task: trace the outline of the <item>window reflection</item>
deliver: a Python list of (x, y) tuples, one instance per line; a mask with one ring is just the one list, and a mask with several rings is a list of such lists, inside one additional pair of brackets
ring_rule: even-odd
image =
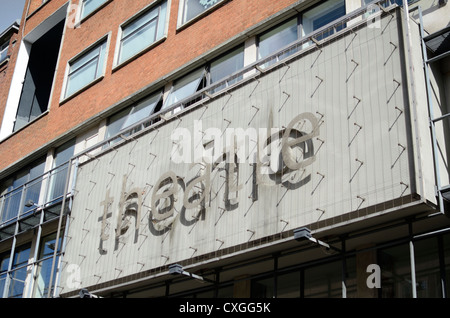
[[(53, 261), (53, 257), (56, 246), (56, 233), (54, 233), (41, 239), (39, 257), (39, 262), (37, 263), (37, 267), (34, 284), (33, 295), (34, 298), (38, 298), (47, 297), (49, 289), (50, 278), (52, 271)], [(58, 248), (57, 252), (61, 251), (60, 250), (61, 244), (61, 237), (58, 242)], [(57, 267), (55, 265), (53, 273), (54, 277), (55, 277)], [(55, 260), (55, 264), (57, 264), (59, 259), (59, 254)]]

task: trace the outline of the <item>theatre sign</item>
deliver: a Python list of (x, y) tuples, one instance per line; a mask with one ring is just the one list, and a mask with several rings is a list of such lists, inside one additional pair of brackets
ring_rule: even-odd
[[(214, 253), (323, 221), (329, 226), (351, 221), (354, 215), (367, 216), (372, 207), (412, 195), (417, 181), (413, 169), (409, 119), (402, 110), (407, 107), (404, 91), (395, 85), (403, 81), (400, 51), (373, 54), (381, 48), (390, 47), (389, 42), (398, 39), (397, 23), (389, 23), (383, 31), (367, 28), (359, 30), (357, 37), (350, 34), (281, 67), (270, 71), (238, 88), (194, 108), (157, 127), (80, 165), (77, 172), (74, 199), (60, 284), (64, 288), (63, 293), (83, 287), (92, 286), (198, 257), (213, 257)], [(386, 65), (382, 68), (373, 69), (373, 65)]]

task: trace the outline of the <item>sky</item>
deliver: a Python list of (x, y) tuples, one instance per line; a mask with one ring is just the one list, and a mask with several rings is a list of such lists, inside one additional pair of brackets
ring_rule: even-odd
[(14, 20), (21, 19), (25, 3), (26, 0), (0, 0), (0, 34), (13, 24)]

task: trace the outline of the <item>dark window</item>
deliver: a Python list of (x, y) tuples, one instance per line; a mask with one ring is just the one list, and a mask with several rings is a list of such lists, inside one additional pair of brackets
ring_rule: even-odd
[(18, 130), (40, 115), (47, 110), (52, 86), (54, 73), (56, 66), (64, 25), (64, 19), (31, 45), (31, 50), (19, 104), (14, 127), (14, 131)]

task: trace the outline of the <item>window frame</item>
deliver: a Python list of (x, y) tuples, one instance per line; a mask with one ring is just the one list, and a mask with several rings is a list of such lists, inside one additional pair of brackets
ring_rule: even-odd
[(84, 15), (83, 16), (84, 12), (85, 3), (91, 0), (80, 0), (80, 4), (79, 5), (80, 7), (77, 20), (81, 23), (88, 19), (99, 11), (108, 4), (114, 0), (104, 0), (103, 2), (90, 12), (88, 14)]
[[(294, 42), (307, 37), (311, 34), (320, 29), (321, 27), (315, 30), (308, 32), (309, 33), (304, 32), (304, 15), (322, 6), (328, 7), (324, 4), (328, 4), (334, 0), (324, 0), (305, 8), (301, 11), (294, 15), (282, 21), (276, 25), (260, 33), (256, 36), (257, 50), (257, 61), (263, 60), (268, 57), (276, 53), (281, 50), (290, 46)], [(259, 55), (261, 54), (260, 49), (261, 37), (275, 30), (285, 24), (287, 24), (296, 18), (297, 24), (297, 39), (282, 47), (277, 48), (266, 56), (262, 57)], [(272, 61), (268, 61), (264, 66), (266, 67), (278, 62), (281, 60), (294, 53), (295, 52), (285, 52), (277, 55), (276, 60)], [(345, 0), (337, 0), (334, 2), (342, 2), (345, 11), (344, 15), (346, 14), (347, 6)], [(333, 31), (332, 33), (320, 39), (321, 40), (329, 36), (331, 36), (337, 31)], [(297, 48), (297, 50), (300, 50), (308, 45), (305, 43), (301, 48)], [(334, 9), (326, 13), (327, 14), (333, 11)]]
[(179, 3), (178, 15), (177, 24), (177, 29), (179, 29), (189, 25), (193, 23), (207, 15), (218, 7), (222, 5), (227, 1), (231, 1), (229, 0), (217, 0), (217, 2), (210, 6), (191, 18), (187, 20), (184, 18), (186, 10), (186, 5), (188, 0), (180, 0)]
[[(109, 33), (103, 36), (98, 40), (93, 43), (72, 58), (67, 62), (66, 69), (63, 86), (61, 92), (60, 104), (62, 104), (74, 97), (78, 95), (92, 86), (103, 79), (106, 73), (107, 62), (109, 53), (110, 40), (111, 36), (111, 31)], [(105, 46), (103, 60), (103, 64), (102, 66), (97, 65), (97, 70), (101, 67), (101, 73), (92, 80), (88, 82), (84, 85), (78, 89), (68, 94), (68, 89), (70, 80), (70, 76), (76, 72), (70, 70), (72, 66), (78, 60), (82, 58), (97, 48), (100, 48), (104, 44)], [(85, 66), (95, 59), (91, 58), (80, 67), (76, 69), (77, 71), (83, 66)]]
[[(145, 53), (161, 43), (166, 40), (167, 36), (170, 16), (170, 8), (171, 0), (158, 0), (148, 5), (128, 19), (119, 26), (117, 39), (116, 44), (114, 60), (113, 67), (113, 71), (127, 64)], [(135, 31), (123, 38), (124, 30), (125, 28), (152, 11), (159, 8), (159, 12), (156, 18), (157, 22), (155, 32), (155, 37), (154, 41), (145, 46), (131, 55), (127, 58), (121, 61), (122, 45), (123, 40), (132, 37), (130, 36), (136, 33)], [(163, 35), (159, 38), (157, 37), (159, 29), (159, 23), (161, 16), (161, 7), (165, 1), (166, 5), (165, 14), (163, 25)], [(142, 29), (153, 21), (155, 19), (151, 19), (138, 28), (137, 31)]]
[[(159, 111), (158, 104), (162, 108), (164, 92), (162, 88), (151, 93), (140, 99), (136, 102), (116, 112), (108, 117), (105, 131), (104, 140), (110, 140), (109, 145), (115, 144), (121, 139), (120, 135), (128, 136), (137, 132), (141, 130), (141, 127), (136, 127), (131, 131), (124, 134), (124, 132), (141, 123), (151, 116)], [(125, 125), (130, 118), (138, 112), (146, 108), (149, 107), (150, 115), (143, 117), (138, 120), (131, 123), (132, 124)], [(110, 127), (114, 124), (118, 122), (123, 119), (123, 121), (119, 128), (116, 132), (111, 132)], [(154, 100), (154, 102), (147, 105), (140, 109), (139, 107), (152, 100)]]

